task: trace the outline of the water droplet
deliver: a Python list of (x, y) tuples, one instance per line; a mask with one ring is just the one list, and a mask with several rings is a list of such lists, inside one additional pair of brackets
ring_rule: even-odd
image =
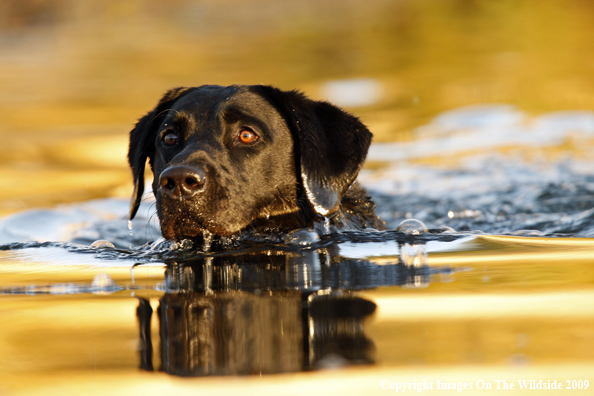
[(115, 246), (110, 241), (104, 240), (97, 240), (90, 245), (91, 248), (115, 248)]
[(299, 229), (292, 231), (286, 235), (284, 243), (292, 245), (308, 245), (314, 243), (320, 239), (319, 235), (311, 228), (305, 229)]
[(128, 220), (128, 223), (127, 223), (129, 231), (129, 234), (132, 238), (133, 234), (133, 225), (132, 220)]
[(330, 218), (326, 217), (324, 219), (324, 233), (326, 234), (330, 234)]
[(396, 230), (403, 233), (413, 235), (419, 235), (428, 231), (427, 226), (422, 222), (418, 220), (414, 219), (409, 219), (401, 222)]

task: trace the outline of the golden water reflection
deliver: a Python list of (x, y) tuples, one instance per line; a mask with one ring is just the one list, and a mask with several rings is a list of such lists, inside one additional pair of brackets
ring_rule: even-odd
[[(55, 264), (20, 262), (19, 253), (1, 252), (0, 259), (6, 274), (0, 281), (0, 287), (51, 284), (58, 286), (53, 295), (3, 295), (0, 310), (4, 325), (0, 333), (0, 348), (3, 352), (0, 369), (3, 386), (15, 390), (40, 391), (52, 382), (67, 390), (97, 378), (110, 379), (109, 389), (117, 391), (120, 385), (138, 381), (170, 388), (176, 381), (164, 383), (162, 377), (141, 375), (137, 369), (162, 370), (176, 375), (275, 372), (300, 371), (316, 354), (314, 347), (317, 338), (321, 358), (337, 346), (332, 339), (347, 328), (352, 337), (348, 351), (355, 353), (354, 340), (359, 339), (365, 359), (355, 358), (354, 363), (376, 363), (371, 367), (345, 368), (341, 360), (323, 360), (326, 367), (344, 367), (335, 374), (324, 370), (317, 375), (282, 374), (286, 381), (315, 383), (322, 378), (338, 385), (328, 392), (353, 394), (365, 384), (378, 394), (381, 390), (374, 383), (389, 378), (467, 381), (505, 379), (511, 381), (529, 375), (561, 380), (574, 378), (591, 379), (594, 356), (594, 275), (591, 269), (594, 252), (584, 261), (584, 251), (574, 260), (574, 252), (590, 248), (591, 240), (556, 241), (551, 245), (565, 256), (554, 256), (545, 262), (517, 261), (517, 255), (549, 241), (544, 238), (508, 238), (502, 245), (499, 237), (479, 237), (469, 242), (475, 248), (445, 253), (429, 253), (428, 262), (435, 273), (423, 287), (382, 287), (361, 292), (344, 292), (332, 298), (366, 301), (376, 307), (359, 318), (332, 324), (335, 307), (324, 313), (305, 315), (311, 319), (302, 322), (300, 292), (266, 292), (272, 283), (265, 283), (258, 289), (259, 279), (289, 280), (306, 269), (285, 267), (283, 255), (264, 256), (271, 264), (245, 268), (247, 258), (223, 258), (228, 264), (208, 268), (209, 262), (189, 267), (156, 265), (135, 267), (132, 281), (129, 266), (60, 266)], [(98, 272), (109, 275), (115, 283), (129, 289), (113, 293), (59, 295), (73, 285), (89, 284)], [(237, 380), (245, 384), (247, 392), (255, 392), (259, 385), (248, 378), (230, 381), (192, 383), (192, 387), (215, 385), (229, 390)], [(379, 257), (368, 262), (363, 268), (393, 266)], [(348, 390), (343, 386), (354, 375), (360, 384)], [(22, 378), (33, 375), (44, 382), (22, 384)], [(55, 381), (65, 376), (75, 376), (70, 386)], [(313, 271), (299, 281), (306, 285), (318, 275)], [(350, 267), (336, 262), (343, 276)], [(266, 381), (273, 387), (276, 380), (272, 377)], [(365, 272), (359, 272), (356, 279), (363, 279)], [(373, 311), (371, 318), (361, 320)], [(293, 258), (286, 263), (299, 263)]]
[[(406, 141), (417, 138), (413, 130), (443, 112), (460, 106), (485, 103), (508, 103), (533, 115), (552, 111), (594, 109), (594, 3), (581, 0), (505, 1), (318, 1), (284, 2), (261, 0), (237, 1), (76, 1), (42, 2), (22, 0), (1, 3), (0, 12), (0, 216), (28, 209), (104, 197), (128, 197), (132, 188), (125, 159), (128, 131), (168, 87), (181, 85), (263, 83), (287, 89), (300, 88), (315, 99), (323, 99), (326, 82), (361, 77), (374, 79), (382, 88), (381, 100), (369, 106), (349, 109), (370, 126), (377, 142)], [(387, 379), (394, 382), (431, 381), (471, 382), (522, 379), (589, 380), (594, 386), (594, 294), (594, 241), (587, 239), (505, 238), (484, 236), (460, 251), (429, 253), (428, 264), (436, 268), (451, 267), (459, 272), (435, 275), (425, 288), (384, 287), (355, 294), (377, 305), (374, 315), (364, 322), (364, 335), (375, 345), (374, 364), (316, 372), (240, 377), (190, 379), (139, 370), (142, 347), (137, 312), (140, 296), (156, 312), (168, 297), (159, 288), (164, 279), (165, 266), (137, 266), (132, 282), (129, 263), (118, 265), (56, 255), (53, 260), (39, 253), (0, 252), (0, 287), (47, 287), (54, 295), (0, 295), (0, 394), (162, 394), (174, 390), (178, 394), (224, 391), (245, 394), (386, 394), (380, 384)], [(571, 137), (552, 147), (504, 147), (496, 151), (502, 156), (518, 151), (527, 160), (555, 160), (566, 157), (592, 160), (593, 139), (573, 141)], [(110, 294), (59, 294), (91, 283), (98, 273), (107, 274), (117, 284), (130, 288)], [(458, 155), (417, 158), (414, 162), (448, 167), (485, 150)], [(154, 313), (150, 330), (154, 348), (153, 369), (160, 368), (160, 329)], [(240, 300), (245, 291), (220, 292), (223, 299)], [(580, 394), (589, 391), (565, 390), (557, 393)], [(203, 302), (215, 299), (200, 295)], [(439, 395), (460, 394), (454, 390)]]

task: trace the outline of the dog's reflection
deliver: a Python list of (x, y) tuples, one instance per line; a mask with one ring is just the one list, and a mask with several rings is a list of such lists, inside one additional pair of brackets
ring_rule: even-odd
[(271, 373), (298, 371), (302, 369), (301, 360), (302, 349), (301, 302), (299, 293), (279, 293), (261, 296), (244, 293), (218, 292), (207, 295), (200, 293), (192, 293), (167, 294), (161, 299), (159, 309), (161, 347), (160, 352), (162, 369), (168, 373), (187, 376)]
[[(418, 284), (420, 279), (429, 277), (426, 267), (407, 266), (402, 262), (380, 265), (361, 260), (344, 259), (327, 249), (294, 253), (268, 251), (237, 256), (201, 258), (185, 264), (169, 263), (166, 271), (165, 282), (166, 294), (160, 299), (158, 309), (160, 344), (160, 369), (171, 374), (185, 376), (261, 374), (304, 371), (319, 368), (339, 367), (350, 364), (369, 364), (374, 362), (374, 343), (365, 333), (365, 320), (375, 312), (375, 303), (355, 295), (353, 291), (372, 288), (382, 285)], [(149, 301), (141, 299), (138, 310), (141, 340), (141, 369), (153, 370), (153, 352), (150, 323), (153, 311)]]

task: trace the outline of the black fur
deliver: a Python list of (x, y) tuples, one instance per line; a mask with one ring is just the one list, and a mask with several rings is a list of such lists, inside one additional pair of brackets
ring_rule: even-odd
[[(354, 181), (365, 159), (372, 135), (359, 119), (326, 102), (314, 101), (295, 91), (286, 92), (269, 86), (203, 86), (196, 88), (176, 88), (168, 91), (155, 108), (140, 120), (130, 134), (129, 161), (132, 168), (135, 186), (130, 215), (131, 220), (137, 211), (144, 188), (144, 168), (148, 158), (154, 175), (153, 188), (163, 235), (167, 239), (201, 238), (204, 232), (221, 236), (237, 235), (247, 230), (259, 232), (286, 232), (297, 228), (310, 227), (327, 217), (335, 230), (347, 229), (382, 228), (384, 223), (373, 214), (374, 205)], [(246, 129), (259, 137), (253, 143), (245, 144), (237, 136)], [(173, 136), (176, 140), (174, 144), (167, 145)]]

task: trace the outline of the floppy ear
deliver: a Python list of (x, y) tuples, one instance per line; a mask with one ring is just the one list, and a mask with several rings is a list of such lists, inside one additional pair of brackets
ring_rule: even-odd
[(329, 103), (311, 100), (298, 91), (284, 91), (268, 86), (259, 86), (254, 89), (260, 92), (280, 111), (293, 135), (298, 166), (307, 198), (316, 213), (325, 216), (337, 210), (343, 196), (356, 178), (363, 164), (373, 135), (358, 118)]
[(170, 90), (165, 94), (155, 108), (139, 120), (135, 127), (130, 133), (128, 160), (132, 170), (134, 181), (134, 190), (132, 198), (129, 219), (133, 219), (140, 205), (143, 192), (144, 192), (144, 175), (146, 162), (148, 158), (151, 163), (154, 155), (156, 135), (163, 118), (167, 116), (167, 111), (176, 100), (192, 88), (179, 87)]

